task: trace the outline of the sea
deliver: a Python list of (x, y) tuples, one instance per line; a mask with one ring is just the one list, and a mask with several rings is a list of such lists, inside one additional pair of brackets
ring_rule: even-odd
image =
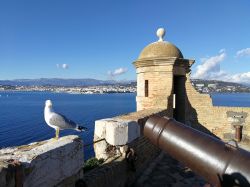
[[(85, 145), (90, 145), (84, 147), (85, 160), (95, 155), (94, 154), (92, 143), (93, 143), (94, 125), (96, 120), (101, 119), (108, 118), (127, 113), (134, 112), (136, 109), (135, 93), (93, 94), (74, 94), (62, 93), (40, 92), (28, 92), (4, 91), (0, 93), (0, 149), (2, 148), (27, 144), (36, 141), (41, 141), (49, 139), (55, 136), (55, 130), (47, 125), (44, 120), (44, 115), (43, 113), (45, 101), (48, 99), (52, 100), (54, 110), (59, 113), (63, 114), (77, 123), (81, 124), (89, 129), (87, 132), (79, 132), (72, 130), (64, 130), (60, 131), (60, 136), (70, 135), (72, 134), (80, 136), (82, 138)], [(219, 94), (211, 94), (214, 106), (231, 106), (250, 107), (250, 93), (227, 93)]]

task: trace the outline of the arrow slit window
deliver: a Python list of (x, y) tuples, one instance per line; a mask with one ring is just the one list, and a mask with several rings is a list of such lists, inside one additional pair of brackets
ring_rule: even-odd
[(145, 97), (148, 97), (148, 93), (149, 95), (148, 90), (148, 80), (145, 80)]

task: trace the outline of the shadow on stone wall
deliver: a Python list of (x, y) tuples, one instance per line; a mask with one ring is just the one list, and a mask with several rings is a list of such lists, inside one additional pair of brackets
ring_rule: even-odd
[[(186, 85), (187, 77), (185, 80), (184, 86), (186, 102), (185, 105), (186, 105), (185, 110), (185, 124), (193, 128), (208, 134), (218, 139), (220, 139), (219, 137), (214, 134), (203, 125), (199, 122), (198, 115), (196, 109), (194, 108), (189, 100), (186, 90)], [(212, 116), (207, 116), (210, 117), (212, 118)]]
[(94, 187), (107, 186), (131, 186), (134, 182), (141, 174), (145, 170), (149, 163), (157, 157), (161, 150), (149, 142), (149, 140), (142, 136), (136, 139), (127, 145), (129, 149), (133, 149), (134, 153), (135, 153), (135, 157), (129, 157), (127, 152), (125, 153), (121, 153), (113, 157), (100, 166), (91, 170), (84, 174), (84, 178), (78, 181), (76, 186), (81, 187), (89, 186)]
[(218, 137), (210, 131), (204, 126), (199, 122), (197, 113), (195, 109), (196, 108), (193, 108), (191, 104), (187, 98), (187, 105), (186, 109), (188, 109), (188, 115), (186, 115), (185, 123), (191, 127), (198, 130), (213, 136), (219, 139), (221, 138)]

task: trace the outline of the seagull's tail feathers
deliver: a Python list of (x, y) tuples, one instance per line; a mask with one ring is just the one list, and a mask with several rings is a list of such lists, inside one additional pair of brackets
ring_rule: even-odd
[(83, 131), (87, 131), (89, 129), (83, 126), (77, 125), (76, 130), (82, 132)]

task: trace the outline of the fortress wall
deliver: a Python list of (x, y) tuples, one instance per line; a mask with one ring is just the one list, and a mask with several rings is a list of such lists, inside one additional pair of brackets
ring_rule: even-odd
[(195, 127), (199, 129), (199, 124), (203, 126), (217, 136), (225, 140), (233, 139), (235, 134), (235, 130), (234, 125), (242, 125), (243, 127), (242, 131), (243, 135), (243, 140), (250, 138), (250, 107), (229, 107), (213, 106), (211, 97), (207, 94), (201, 94), (195, 90), (191, 83), (189, 79), (187, 79), (186, 84), (187, 101), (186, 118), (186, 123), (197, 126)]
[(151, 161), (159, 155), (160, 151), (157, 147), (151, 144), (145, 137), (140, 137), (135, 140), (127, 145), (134, 150), (137, 155), (136, 161), (134, 162), (135, 166), (135, 170), (132, 169), (127, 161), (125, 152), (121, 152), (114, 154), (116, 155), (111, 156), (99, 167), (89, 171), (89, 172), (84, 173), (84, 180), (86, 185), (90, 187), (107, 187), (114, 186), (118, 187), (127, 186), (131, 186), (138, 177), (144, 171)]
[[(141, 173), (145, 168), (155, 157), (159, 155), (160, 151), (157, 147), (150, 143), (142, 134), (142, 130), (144, 125), (146, 121), (151, 115), (156, 114), (163, 116), (168, 115), (168, 111), (160, 109), (151, 109), (147, 110), (144, 110), (112, 118), (101, 120), (96, 121), (95, 128), (95, 136), (94, 140), (96, 141), (100, 140), (104, 138), (105, 140), (99, 142), (94, 144), (95, 154), (98, 159), (103, 158), (106, 160), (102, 166), (88, 172), (84, 174), (84, 180), (87, 185), (92, 187), (107, 186), (122, 186), (131, 185), (135, 180)], [(133, 163), (134, 165), (134, 169), (131, 165), (131, 162), (127, 159), (126, 155), (126, 151), (128, 148), (133, 150), (136, 155), (136, 159)], [(113, 138), (118, 139), (121, 137), (121, 140), (115, 141), (111, 141), (109, 136), (113, 136), (119, 134), (121, 135)], [(136, 128), (138, 131), (137, 136), (130, 136), (130, 130), (134, 132)], [(127, 138), (123, 138), (125, 137), (120, 134), (128, 134)], [(109, 130), (113, 129), (114, 133)], [(113, 128), (114, 125), (118, 128)], [(130, 125), (135, 127), (129, 127)], [(119, 144), (116, 145), (117, 141)]]
[(82, 169), (84, 161), (83, 152), (83, 144), (81, 140), (78, 136), (71, 135), (63, 137), (58, 140), (51, 139), (46, 141), (40, 142), (35, 142), (31, 144), (17, 147), (6, 148), (0, 150), (0, 186), (11, 187), (17, 186), (30, 187), (51, 186), (55, 186), (59, 183), (61, 183), (60, 187), (70, 186), (74, 186), (76, 180), (83, 177), (83, 173)]

